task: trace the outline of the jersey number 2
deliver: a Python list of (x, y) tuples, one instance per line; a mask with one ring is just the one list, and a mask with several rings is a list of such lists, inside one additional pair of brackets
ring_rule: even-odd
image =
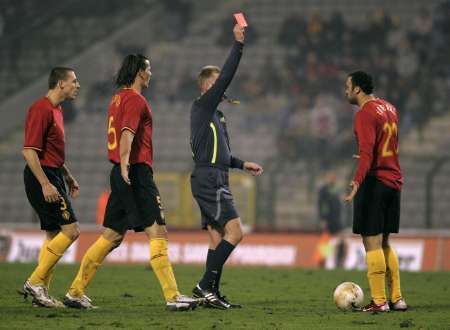
[(387, 137), (384, 143), (382, 151), (382, 157), (389, 157), (394, 155), (394, 153), (398, 154), (398, 147), (396, 150), (392, 149), (390, 149), (390, 142), (392, 137), (396, 138), (397, 134), (397, 127), (396, 123), (390, 123), (386, 122), (383, 127), (383, 130), (387, 132)]
[(109, 117), (108, 126), (108, 137), (112, 134), (112, 142), (110, 142), (109, 138), (108, 139), (108, 149), (110, 150), (114, 150), (117, 146), (117, 139), (115, 127), (111, 126), (113, 125), (114, 117), (112, 116)]

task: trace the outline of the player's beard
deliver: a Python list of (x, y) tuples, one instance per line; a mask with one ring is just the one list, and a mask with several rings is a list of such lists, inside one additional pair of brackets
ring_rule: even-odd
[(358, 103), (356, 97), (347, 96), (347, 99), (349, 103), (353, 105), (357, 105)]

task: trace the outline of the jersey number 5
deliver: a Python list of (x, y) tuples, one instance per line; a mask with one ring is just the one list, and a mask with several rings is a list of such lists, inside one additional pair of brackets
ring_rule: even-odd
[[(113, 125), (114, 117), (112, 116), (109, 117), (108, 126), (108, 150), (114, 150), (117, 146), (117, 137), (115, 127), (111, 126)], [(110, 142), (109, 136), (112, 135), (112, 142)]]
[(394, 153), (398, 154), (398, 147), (394, 149), (390, 144), (391, 140), (394, 136), (395, 140), (397, 137), (397, 132), (398, 132), (396, 123), (390, 123), (386, 122), (383, 127), (383, 130), (387, 133), (387, 137), (384, 143), (382, 151), (382, 157), (389, 157), (394, 155)]

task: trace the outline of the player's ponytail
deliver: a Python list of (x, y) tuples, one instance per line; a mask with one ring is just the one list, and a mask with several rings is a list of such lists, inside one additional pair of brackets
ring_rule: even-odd
[(134, 82), (137, 75), (140, 70), (145, 70), (147, 65), (145, 61), (149, 59), (141, 54), (130, 54), (125, 57), (119, 70), (117, 74), (115, 83), (117, 87), (127, 86), (127, 87), (131, 86)]

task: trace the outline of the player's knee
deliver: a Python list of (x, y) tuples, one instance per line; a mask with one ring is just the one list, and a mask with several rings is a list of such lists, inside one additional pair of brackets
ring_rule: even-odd
[(165, 225), (160, 225), (156, 223), (151, 226), (144, 229), (144, 231), (149, 239), (154, 239), (159, 238), (168, 239), (168, 235), (167, 230)]
[(121, 244), (123, 240), (123, 236), (116, 236), (118, 237), (114, 237), (111, 241), (112, 245), (112, 249), (118, 248), (117, 247)]
[(107, 228), (103, 233), (102, 235), (104, 239), (112, 243), (113, 249), (119, 247), (122, 242), (125, 234), (117, 232), (114, 230)]
[(73, 242), (77, 240), (80, 234), (80, 231), (78, 227), (74, 227), (67, 230), (63, 230), (63, 233)]

